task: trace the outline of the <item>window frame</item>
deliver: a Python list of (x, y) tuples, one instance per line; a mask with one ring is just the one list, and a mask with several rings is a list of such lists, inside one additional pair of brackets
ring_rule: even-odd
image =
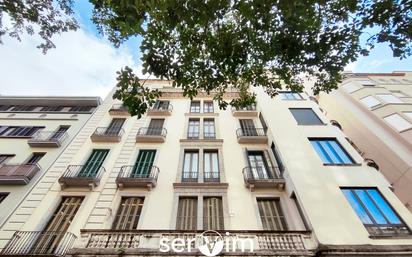
[[(294, 108), (289, 108), (289, 110), (299, 126), (314, 126), (325, 125), (325, 124), (322, 120), (316, 113), (313, 109), (314, 108), (298, 108), (292, 107)], [(298, 116), (295, 116), (294, 110), (295, 111), (300, 112), (298, 111), (307, 112), (305, 113), (300, 113), (306, 115), (309, 110), (313, 116), (309, 118), (314, 118), (319, 122), (317, 123), (312, 122), (308, 123), (302, 122), (302, 120), (300, 120), (299, 121)], [(297, 113), (295, 114), (298, 115)]]
[[(292, 101), (301, 100), (305, 100), (301, 94), (302, 93), (290, 91), (280, 91), (278, 92), (281, 99), (282, 100)], [(297, 94), (300, 97), (296, 97)], [(292, 97), (288, 97), (288, 95), (290, 96)]]
[(214, 103), (215, 102), (206, 100), (204, 101), (203, 102), (203, 112), (206, 113), (214, 113)]
[[(327, 137), (323, 138), (315, 137), (309, 137), (308, 139), (312, 147), (312, 148), (316, 153), (322, 162), (324, 166), (358, 166), (361, 164), (358, 164), (355, 160), (343, 146), (337, 138)], [(340, 149), (346, 156), (350, 161), (350, 163), (336, 163), (332, 162), (330, 163), (326, 163), (320, 154), (314, 146), (313, 147), (312, 141), (334, 141), (340, 148)], [(340, 155), (339, 158), (341, 158)], [(331, 159), (331, 157), (328, 158)]]
[(200, 113), (201, 111), (201, 101), (197, 100), (192, 100), (190, 103), (190, 113)]
[[(182, 168), (181, 181), (184, 182), (197, 182), (199, 181), (200, 173), (200, 151), (195, 149), (185, 149), (183, 153), (183, 159)], [(185, 170), (186, 162), (187, 155), (190, 155), (190, 159), (188, 165), (189, 165), (188, 170), (188, 171)], [(194, 154), (198, 155), (197, 156), (197, 162), (196, 164), (194, 160)], [(196, 171), (192, 170), (193, 167), (196, 167)], [(189, 177), (184, 175), (189, 174)], [(194, 162), (195, 164), (197, 165), (193, 166)]]

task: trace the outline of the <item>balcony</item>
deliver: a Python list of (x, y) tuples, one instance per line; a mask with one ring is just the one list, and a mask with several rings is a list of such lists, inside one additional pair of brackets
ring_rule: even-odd
[(136, 137), (136, 143), (161, 143), (165, 142), (167, 131), (165, 128), (156, 128), (144, 127), (139, 129), (137, 134)]
[[(175, 238), (184, 241), (179, 256), (197, 256), (202, 255), (197, 248), (204, 243), (205, 237), (211, 242), (219, 238), (216, 233), (202, 234), (203, 231), (154, 230), (127, 230), (123, 231), (115, 230), (81, 230), (81, 238), (73, 248), (69, 251), (68, 255), (73, 256), (93, 256), (104, 253), (105, 256), (116, 256), (122, 248), (122, 256), (156, 256), (177, 255), (173, 252), (161, 252), (159, 248), (160, 242), (170, 246)], [(315, 256), (317, 244), (309, 231), (262, 231), (258, 230), (254, 231), (228, 230), (220, 233), (224, 246), (221, 255), (240, 256)]]
[(232, 115), (235, 117), (256, 117), (258, 116), (258, 112), (256, 108), (256, 105), (252, 105), (247, 107), (241, 108), (232, 107)]
[(130, 115), (127, 107), (126, 107), (122, 104), (114, 104), (109, 111), (109, 114), (115, 116), (121, 115), (120, 116)]
[(91, 136), (92, 143), (93, 142), (120, 142), (123, 134), (124, 134), (124, 130), (123, 129), (117, 130), (119, 129), (115, 129), (108, 127), (98, 127), (95, 131)]
[(102, 174), (105, 172), (105, 168), (101, 167), (95, 168), (92, 163), (91, 165), (69, 165), (66, 170), (63, 174), (58, 181), (60, 184), (62, 189), (69, 187), (88, 187), (92, 190), (99, 185)]
[(277, 188), (281, 190), (283, 189), (285, 184), (285, 180), (282, 176), (280, 171), (278, 167), (269, 167), (265, 168), (261, 167), (253, 167), (247, 166), (242, 171), (246, 187), (253, 191), (256, 188)]
[(244, 129), (240, 128), (236, 130), (236, 132), (238, 143), (253, 144), (267, 144), (268, 140), (266, 132), (263, 128), (248, 128)]
[(0, 185), (27, 185), (30, 181), (36, 174), (36, 173), (40, 171), (40, 167), (36, 164), (3, 164), (5, 165), (0, 165)]
[(76, 236), (69, 232), (64, 233), (60, 232), (44, 231), (17, 231), (10, 240), (0, 253), (1, 256), (60, 256), (64, 256), (68, 250), (72, 247), (75, 240)]
[(127, 188), (127, 187), (134, 188), (143, 188), (147, 187), (149, 191), (156, 186), (159, 173), (159, 168), (155, 166), (139, 166), (133, 165), (135, 166), (122, 166), (119, 174), (116, 179), (116, 183), (120, 189)]
[(32, 137), (32, 138), (28, 140), (28, 144), (32, 147), (60, 147), (64, 141), (68, 138), (68, 133), (66, 132), (46, 131), (37, 131)]
[(170, 104), (169, 103), (167, 107), (163, 106), (150, 108), (147, 112), (147, 115), (156, 116), (170, 116), (172, 114), (173, 106)]

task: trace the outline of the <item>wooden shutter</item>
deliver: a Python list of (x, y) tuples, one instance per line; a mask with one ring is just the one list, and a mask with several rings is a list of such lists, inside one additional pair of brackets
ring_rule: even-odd
[(258, 207), (262, 223), (263, 229), (266, 230), (287, 230), (287, 226), (286, 221), (281, 208), (279, 199), (258, 199), (257, 201), (258, 203)]
[(223, 230), (224, 228), (224, 222), (223, 211), (222, 198), (218, 197), (208, 197), (203, 199), (203, 229), (208, 230)]
[(68, 229), (75, 216), (81, 205), (83, 199), (80, 197), (64, 197), (58, 208), (55, 211), (51, 219), (48, 224), (43, 231), (45, 232), (37, 239), (31, 252), (34, 253), (52, 253), (58, 246), (60, 242), (63, 238), (65, 233)]
[(128, 230), (137, 229), (138, 224), (144, 202), (144, 198), (136, 197), (132, 197), (128, 198), (122, 198), (121, 203), (113, 224), (113, 229), (122, 230)]
[(103, 163), (109, 151), (110, 150), (102, 149), (94, 149), (92, 153), (86, 163), (81, 170), (78, 175), (80, 177), (95, 177), (99, 171), (99, 170)]
[(176, 229), (179, 230), (196, 230), (197, 228), (197, 198), (183, 197), (179, 199), (177, 216)]
[(140, 150), (134, 167), (133, 170), (132, 177), (148, 177), (152, 168), (156, 152), (156, 150)]
[(112, 120), (109, 126), (106, 131), (106, 134), (111, 135), (118, 135), (123, 126), (125, 119), (116, 118)]

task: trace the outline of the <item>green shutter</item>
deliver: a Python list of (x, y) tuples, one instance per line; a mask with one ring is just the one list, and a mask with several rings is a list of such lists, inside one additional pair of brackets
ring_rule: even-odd
[(94, 149), (92, 153), (88, 159), (86, 163), (82, 168), (78, 175), (80, 177), (96, 177), (96, 176), (106, 157), (109, 151), (110, 150), (103, 149), (105, 150), (98, 149)]
[(134, 167), (133, 170), (132, 177), (136, 177), (141, 178), (149, 177), (153, 165), (156, 152), (156, 150), (140, 150)]

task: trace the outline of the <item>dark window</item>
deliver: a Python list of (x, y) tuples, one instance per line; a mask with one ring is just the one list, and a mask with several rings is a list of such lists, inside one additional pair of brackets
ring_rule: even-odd
[(280, 171), (283, 172), (285, 168), (284, 167), (282, 160), (278, 151), (278, 150), (273, 142), (272, 142), (271, 146), (271, 150), (275, 158), (277, 164)]
[(50, 140), (58, 140), (63, 137), (69, 128), (69, 126), (60, 126), (53, 134), (50, 138)]
[(92, 177), (92, 178), (96, 177), (103, 163), (109, 152), (109, 150), (105, 149), (94, 149), (86, 162), (83, 166), (78, 175), (78, 177)]
[(182, 181), (187, 182), (197, 182), (198, 178), (199, 164), (199, 152), (196, 150), (186, 150), (184, 154), (184, 159), (182, 175)]
[(37, 106), (33, 106), (19, 105), (20, 106), (16, 106), (12, 109), (10, 110), (13, 111), (34, 111), (32, 110), (36, 109)]
[(199, 138), (200, 128), (200, 120), (198, 119), (189, 119), (188, 130), (187, 138), (190, 139), (197, 139)]
[(14, 157), (14, 155), (10, 155), (11, 154), (7, 155), (0, 155), (0, 164), (6, 164), (10, 159)]
[(26, 164), (37, 164), (40, 160), (45, 154), (46, 153), (33, 153), (31, 157), (26, 161)]
[(312, 109), (308, 108), (291, 108), (289, 109), (294, 117), (298, 124), (299, 125), (322, 125), (323, 123), (320, 119), (315, 113)]
[(342, 188), (342, 191), (348, 201), (371, 235), (386, 235), (409, 234), (410, 232), (408, 228), (381, 194), (376, 188)]
[(345, 150), (339, 143), (336, 139), (330, 139), (324, 138), (326, 139), (309, 139), (313, 147), (320, 157), (324, 163), (325, 164), (353, 164), (354, 162), (353, 160)]
[(46, 112), (58, 112), (60, 111), (65, 107), (61, 106), (44, 106), (46, 107), (41, 107), (43, 108), (39, 111)]
[(89, 112), (91, 111), (93, 107), (89, 106), (73, 106), (75, 107), (71, 107), (70, 110), (72, 112)]
[(121, 200), (120, 206), (117, 212), (113, 225), (113, 229), (118, 230), (128, 230), (137, 229), (138, 224), (144, 202), (144, 198), (138, 197), (129, 197), (123, 198)]
[(199, 113), (200, 111), (200, 101), (191, 101), (190, 108), (190, 112), (193, 113)]
[(7, 137), (29, 137), (36, 133), (38, 130), (43, 128), (45, 127), (32, 127), (18, 126), (20, 127), (14, 126), (9, 126), (11, 127), (2, 126), (4, 127), (0, 127), (0, 136)]
[(0, 105), (0, 111), (7, 111), (13, 106), (8, 105)]
[(166, 120), (162, 119), (151, 119), (147, 132), (147, 135), (162, 135), (162, 133), (164, 122)]
[(125, 119), (120, 118), (116, 118), (112, 120), (108, 128), (106, 129), (105, 134), (108, 135), (112, 135), (116, 136), (120, 135), (120, 131), (122, 130), (123, 125), (125, 121)]

